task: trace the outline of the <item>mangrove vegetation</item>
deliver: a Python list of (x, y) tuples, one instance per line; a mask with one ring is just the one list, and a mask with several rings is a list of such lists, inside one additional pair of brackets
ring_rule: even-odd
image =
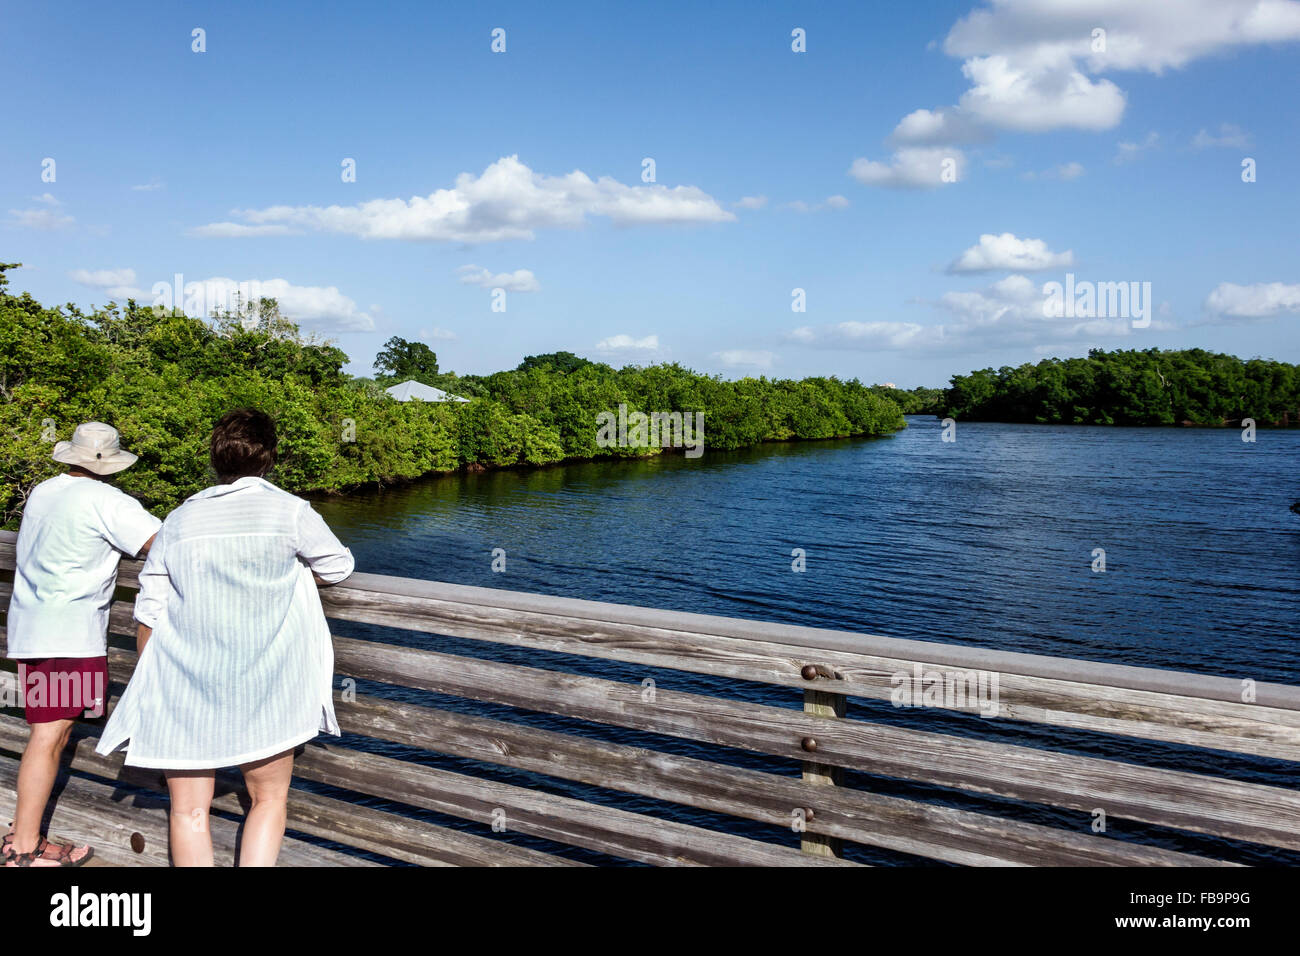
[[(905, 427), (899, 406), (870, 386), (834, 378), (724, 380), (671, 364), (615, 368), (564, 352), (525, 358), (516, 369), (480, 376), (442, 372), (429, 346), (394, 337), (377, 357), (375, 379), (353, 377), (342, 371), (349, 357), (333, 343), (304, 336), (271, 299), (238, 303), (205, 319), (130, 302), (83, 312), (74, 306), (50, 307), (8, 289), (7, 264), (0, 264), (0, 503), (0, 524), (15, 527), (29, 489), (59, 469), (50, 457), (53, 442), (68, 438), (78, 422), (95, 419), (114, 425), (140, 461), (116, 480), (159, 514), (212, 482), (206, 448), (212, 424), (227, 410), (243, 405), (265, 409), (278, 420), (281, 459), (272, 478), (294, 492), (331, 491), (392, 483), (456, 469), (544, 465), (568, 460), (661, 454), (667, 449), (663, 434), (649, 444), (598, 442), (600, 413), (703, 413), (705, 448), (732, 449), (765, 441), (879, 435)], [(469, 403), (397, 402), (383, 387), (410, 377), (470, 399)]]

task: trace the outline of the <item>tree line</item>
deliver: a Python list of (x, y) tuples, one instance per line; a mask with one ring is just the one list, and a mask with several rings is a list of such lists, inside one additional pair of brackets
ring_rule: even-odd
[[(726, 450), (770, 440), (817, 439), (889, 433), (905, 426), (898, 404), (856, 380), (748, 378), (732, 381), (697, 373), (675, 363), (617, 369), (564, 352), (526, 358), (514, 369), (480, 377), (439, 371), (435, 353), (424, 344), (391, 339), (377, 357), (375, 378), (353, 377), (342, 371), (349, 357), (334, 344), (303, 335), (271, 299), (238, 303), (205, 319), (130, 302), (83, 312), (74, 306), (46, 307), (27, 294), (10, 294), (6, 270), (18, 264), (0, 265), (0, 427), (7, 440), (0, 445), (0, 525), (15, 527), (30, 488), (59, 469), (50, 457), (53, 440), (66, 439), (81, 420), (101, 420), (118, 427), (124, 444), (141, 459), (117, 481), (155, 510), (164, 511), (211, 483), (206, 446), (215, 419), (234, 406), (264, 408), (277, 419), (282, 457), (273, 478), (293, 492), (336, 491), (398, 482), (461, 468), (536, 466), (574, 459), (660, 455), (664, 448), (598, 445), (597, 416), (625, 404), (630, 412), (705, 412), (705, 448)], [(412, 377), (472, 400), (468, 403), (396, 402), (383, 386)]]
[(1091, 350), (1086, 358), (1048, 359), (1016, 367), (988, 368), (953, 377), (939, 404), (938, 414), (962, 420), (1103, 425), (1222, 425), (1252, 418), (1260, 425), (1300, 425), (1300, 366), (1258, 358), (1248, 360), (1200, 349), (1164, 350), (1152, 348), (1143, 350)]

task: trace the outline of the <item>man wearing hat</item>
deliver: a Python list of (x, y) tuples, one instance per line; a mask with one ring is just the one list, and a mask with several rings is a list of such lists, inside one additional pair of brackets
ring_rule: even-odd
[(161, 522), (144, 510), (140, 503), (112, 485), (108, 477), (132, 465), (138, 458), (120, 447), (118, 431), (105, 423), (91, 422), (78, 425), (71, 440), (55, 444), (53, 459), (70, 467), (68, 471), (38, 484), (26, 501), (16, 547), (16, 566), (7, 622), (8, 656), (17, 661), (30, 737), (19, 770), (15, 820), (0, 849), (4, 866), (79, 866), (93, 855), (92, 848), (50, 843), (39, 831), (60, 760), (77, 716), (102, 717), (107, 697), (107, 626), (120, 555), (136, 556), (148, 551)]

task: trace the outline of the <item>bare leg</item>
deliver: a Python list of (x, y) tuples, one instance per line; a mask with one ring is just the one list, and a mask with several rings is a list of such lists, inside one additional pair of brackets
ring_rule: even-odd
[(212, 844), (209, 825), (209, 814), (215, 786), (215, 770), (198, 770), (194, 771), (166, 771), (170, 800), (169, 824), (172, 861), (176, 867), (210, 867), (214, 865)]
[(293, 750), (240, 767), (252, 802), (244, 826), (239, 867), (267, 867), (275, 865), (284, 835), (287, 813), (287, 801), (293, 767)]
[(29, 741), (21, 760), (17, 783), (17, 795), (13, 833), (13, 850), (17, 853), (27, 853), (35, 850), (40, 836), (40, 827), (58, 770), (59, 758), (67, 743), (74, 723), (70, 718), (31, 725)]

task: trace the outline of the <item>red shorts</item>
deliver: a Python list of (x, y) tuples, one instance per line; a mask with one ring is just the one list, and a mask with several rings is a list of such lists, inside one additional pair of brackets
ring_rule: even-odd
[(75, 719), (83, 715), (94, 718), (103, 716), (107, 700), (108, 684), (107, 660), (107, 656), (94, 658), (17, 659), (19, 681), (23, 689), (25, 715), (28, 725), (66, 719)]

